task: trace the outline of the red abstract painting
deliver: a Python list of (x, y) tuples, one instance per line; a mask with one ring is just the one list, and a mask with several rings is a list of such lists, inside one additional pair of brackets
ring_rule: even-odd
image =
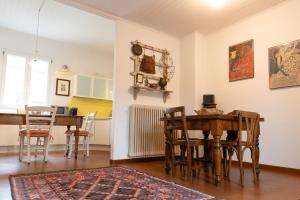
[(246, 41), (239, 44), (234, 45), (230, 47), (229, 48), (229, 81), (233, 81), (251, 78), (255, 77), (254, 76), (254, 63), (253, 42), (254, 44), (253, 38), (252, 40)]

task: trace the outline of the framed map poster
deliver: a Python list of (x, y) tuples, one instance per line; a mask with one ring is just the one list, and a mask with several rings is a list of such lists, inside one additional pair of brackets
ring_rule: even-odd
[(254, 76), (254, 50), (253, 52), (254, 44), (254, 40), (252, 39), (247, 41), (246, 41), (229, 47), (229, 81), (233, 81), (251, 78), (255, 77)]
[(300, 40), (290, 42), (290, 43), (269, 48), (269, 85), (270, 89), (280, 88), (300, 85)]

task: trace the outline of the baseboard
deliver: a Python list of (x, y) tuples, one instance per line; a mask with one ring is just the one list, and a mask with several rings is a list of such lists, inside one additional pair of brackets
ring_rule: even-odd
[(144, 162), (157, 161), (161, 161), (165, 159), (165, 157), (163, 156), (159, 156), (157, 157), (150, 157), (136, 158), (132, 158), (117, 160), (110, 160), (110, 164), (120, 164), (135, 163)]
[[(132, 158), (116, 160), (110, 160), (110, 164), (123, 164), (134, 163), (145, 162), (158, 161), (162, 161), (166, 158), (164, 156), (161, 156), (157, 157), (150, 157), (136, 158)], [(300, 169), (292, 168), (277, 166), (270, 165), (264, 164), (260, 164), (260, 169), (267, 170), (276, 171), (280, 172), (289, 173), (300, 174)], [(252, 166), (252, 164), (248, 162), (243, 162), (243, 166), (251, 168)], [(232, 161), (232, 164), (238, 166), (239, 163), (236, 161)]]
[[(15, 145), (11, 145), (9, 146), (0, 146), (0, 153), (15, 153), (19, 152), (19, 146)], [(91, 144), (90, 144), (90, 150), (105, 151), (110, 151), (110, 145)], [(65, 144), (51, 144), (49, 147), (49, 151), (64, 151), (65, 149)]]
[[(300, 173), (300, 169), (284, 167), (280, 166), (276, 166), (264, 164), (259, 164), (260, 169), (274, 171), (289, 173), (295, 173), (299, 175)], [(246, 167), (250, 168), (252, 167), (252, 163), (248, 162), (243, 162), (243, 165)], [(236, 166), (240, 165), (239, 164), (238, 161), (232, 161), (232, 164)]]

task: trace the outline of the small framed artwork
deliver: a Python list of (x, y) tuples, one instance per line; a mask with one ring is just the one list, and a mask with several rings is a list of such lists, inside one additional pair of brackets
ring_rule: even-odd
[(251, 78), (255, 77), (254, 76), (254, 50), (253, 52), (254, 46), (254, 40), (252, 39), (247, 41), (246, 41), (229, 47), (229, 81), (233, 81)]
[(296, 86), (300, 86), (300, 40), (290, 42), (290, 43), (269, 48), (269, 88), (272, 89), (287, 87)]
[(137, 74), (136, 77), (136, 83), (142, 84), (143, 82), (144, 77), (143, 74)]
[(70, 80), (62, 79), (57, 79), (56, 82), (56, 95), (63, 96), (70, 96)]

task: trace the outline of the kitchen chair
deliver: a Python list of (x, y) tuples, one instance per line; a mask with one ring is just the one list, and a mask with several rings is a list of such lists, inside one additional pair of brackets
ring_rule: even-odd
[[(83, 138), (83, 147), (86, 153), (83, 155), (89, 156), (89, 148), (90, 138), (93, 134), (92, 129), (94, 126), (94, 121), (96, 116), (96, 112), (90, 112), (92, 113), (88, 113), (85, 119), (84, 126), (83, 124), (83, 129), (79, 130), (79, 136), (82, 136)], [(65, 132), (66, 136), (66, 143), (65, 156), (67, 156), (68, 158), (72, 158), (71, 157), (73, 146), (75, 131), (76, 130), (68, 130)]]
[[(37, 156), (37, 150), (42, 148), (44, 156), (44, 161), (47, 162), (48, 158), (49, 141), (52, 137), (53, 126), (55, 118), (56, 111), (56, 107), (48, 107), (36, 106), (30, 107), (26, 105), (25, 108), (26, 127), (19, 125), (19, 139), (20, 143), (19, 156), (19, 160), (23, 162), (23, 156), (25, 144), (27, 147), (27, 155), (28, 159), (27, 161), (29, 165), (31, 161), (31, 138), (36, 138), (37, 142), (35, 146), (36, 151), (35, 156)], [(27, 143), (25, 143), (25, 138), (27, 139)]]
[[(199, 153), (199, 146), (204, 146), (205, 142), (203, 139), (190, 138), (187, 129), (185, 112), (185, 108), (182, 106), (180, 107), (176, 107), (167, 109), (164, 114), (164, 122), (165, 144), (165, 159), (166, 171), (172, 170), (171, 171), (174, 178), (176, 171), (176, 166), (180, 165), (180, 168), (187, 167), (187, 174), (189, 178), (192, 171), (195, 172), (199, 167), (199, 160), (200, 162)], [(176, 153), (176, 148), (180, 148), (180, 154)], [(194, 151), (196, 151), (196, 158), (194, 158)], [(184, 155), (187, 154), (187, 156)]]
[[(243, 161), (244, 153), (247, 148), (250, 149), (251, 153), (252, 166), (253, 170), (254, 182), (255, 184), (257, 182), (257, 178), (256, 153), (256, 146), (259, 128), (259, 121), (260, 117), (258, 113), (245, 111), (235, 111), (238, 116), (238, 132), (237, 130), (235, 137), (229, 137), (225, 140), (220, 141), (223, 148), (225, 175), (229, 175), (231, 168), (232, 157), (234, 152), (236, 153), (238, 159), (240, 171), (240, 180), (242, 187), (244, 183), (244, 176)], [(243, 140), (242, 135), (245, 131), (246, 135), (246, 140)], [(227, 160), (227, 152), (229, 156), (229, 160)], [(228, 161), (228, 169), (226, 166)]]

